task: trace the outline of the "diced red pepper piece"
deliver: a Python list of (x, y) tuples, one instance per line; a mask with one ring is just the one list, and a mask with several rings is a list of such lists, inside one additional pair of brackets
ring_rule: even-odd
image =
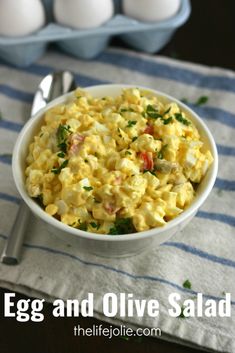
[(147, 126), (144, 131), (145, 134), (149, 134), (152, 135), (154, 134), (154, 126), (152, 125), (147, 125)]
[(107, 200), (104, 204), (104, 208), (109, 214), (113, 214), (119, 211), (121, 209), (117, 207), (114, 202), (107, 202)]
[(154, 169), (154, 165), (153, 156), (152, 152), (141, 152), (140, 155), (140, 157), (143, 161), (143, 170), (148, 170), (152, 171)]
[(73, 154), (76, 154), (79, 150), (80, 145), (82, 144), (85, 138), (86, 137), (79, 134), (75, 133), (76, 134), (71, 135), (70, 142), (71, 140), (71, 144), (69, 152)]

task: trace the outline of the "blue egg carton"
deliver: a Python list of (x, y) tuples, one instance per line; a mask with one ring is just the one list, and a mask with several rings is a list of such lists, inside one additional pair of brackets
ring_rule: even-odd
[(107, 46), (111, 38), (115, 36), (120, 38), (132, 48), (149, 53), (154, 53), (158, 51), (170, 40), (176, 29), (186, 22), (191, 12), (190, 0), (181, 0), (181, 5), (177, 14), (169, 19), (153, 23), (145, 23), (126, 16), (121, 13), (121, 0), (115, 0), (115, 15), (107, 22), (103, 25), (97, 28), (79, 30), (63, 26), (55, 22), (53, 17), (52, 0), (42, 0), (45, 6), (47, 17), (47, 23), (45, 27), (30, 35), (23, 37), (0, 37), (0, 58), (7, 62), (20, 67), (25, 67), (31, 64), (44, 54), (49, 44), (54, 43), (60, 47), (65, 52), (81, 59), (92, 59), (102, 52)]

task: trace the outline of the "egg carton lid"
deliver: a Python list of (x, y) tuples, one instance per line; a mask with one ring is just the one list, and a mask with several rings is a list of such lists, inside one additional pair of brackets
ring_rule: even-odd
[(139, 21), (121, 14), (117, 14), (104, 24), (102, 26), (88, 29), (75, 29), (57, 24), (58, 23), (50, 23), (36, 32), (24, 37), (12, 37), (0, 36), (0, 46), (8, 46), (26, 44), (41, 42), (52, 42), (66, 39), (70, 39), (86, 37), (94, 37), (102, 35), (116, 35), (125, 33), (151, 31), (170, 29), (176, 28), (183, 24), (187, 19), (190, 13), (191, 9), (189, 0), (181, 0), (181, 5), (179, 10), (176, 15), (165, 20), (152, 23), (141, 22)]

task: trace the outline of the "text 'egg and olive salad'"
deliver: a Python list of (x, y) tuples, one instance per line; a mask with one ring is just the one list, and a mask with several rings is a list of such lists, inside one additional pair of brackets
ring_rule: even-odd
[(78, 89), (70, 102), (52, 108), (45, 113), (44, 122), (40, 130), (29, 147), (26, 172), (26, 187), (30, 196), (39, 200), (45, 211), (67, 225), (87, 231), (103, 234), (123, 234), (143, 231), (164, 225), (177, 216), (190, 205), (195, 195), (195, 187), (202, 179), (213, 160), (211, 153), (202, 149), (203, 143), (195, 126), (176, 103), (164, 103), (150, 92), (136, 88), (123, 89), (121, 96), (115, 97), (94, 98), (84, 91)]

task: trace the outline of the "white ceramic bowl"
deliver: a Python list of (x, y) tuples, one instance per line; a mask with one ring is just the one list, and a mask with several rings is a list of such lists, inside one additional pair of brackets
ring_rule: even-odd
[[(79, 230), (66, 225), (47, 214), (33, 199), (28, 196), (25, 185), (25, 178), (24, 174), (26, 157), (28, 153), (28, 147), (34, 136), (38, 131), (42, 123), (43, 116), (46, 110), (54, 106), (65, 102), (69, 100), (73, 93), (67, 94), (56, 99), (32, 118), (26, 124), (18, 136), (13, 153), (13, 160), (12, 164), (14, 180), (18, 190), (21, 196), (33, 213), (53, 227), (54, 233), (67, 242), (79, 249), (105, 257), (117, 257), (133, 255), (149, 247), (157, 246), (166, 241), (176, 233), (185, 227), (188, 222), (192, 219), (209, 194), (214, 184), (217, 175), (218, 165), (218, 155), (215, 142), (211, 133), (203, 121), (189, 108), (181, 102), (172, 97), (160, 92), (144, 87), (138, 87), (149, 90), (166, 102), (171, 101), (175, 102), (180, 106), (182, 110), (189, 114), (190, 118), (198, 129), (205, 147), (211, 151), (214, 161), (199, 186), (194, 200), (190, 206), (181, 214), (174, 219), (168, 222), (165, 226), (137, 233), (113, 236), (109, 235), (102, 235)], [(105, 96), (118, 96), (123, 88), (133, 87), (133, 85), (110, 85), (104, 85), (94, 86), (86, 88), (89, 93), (98, 98)]]

